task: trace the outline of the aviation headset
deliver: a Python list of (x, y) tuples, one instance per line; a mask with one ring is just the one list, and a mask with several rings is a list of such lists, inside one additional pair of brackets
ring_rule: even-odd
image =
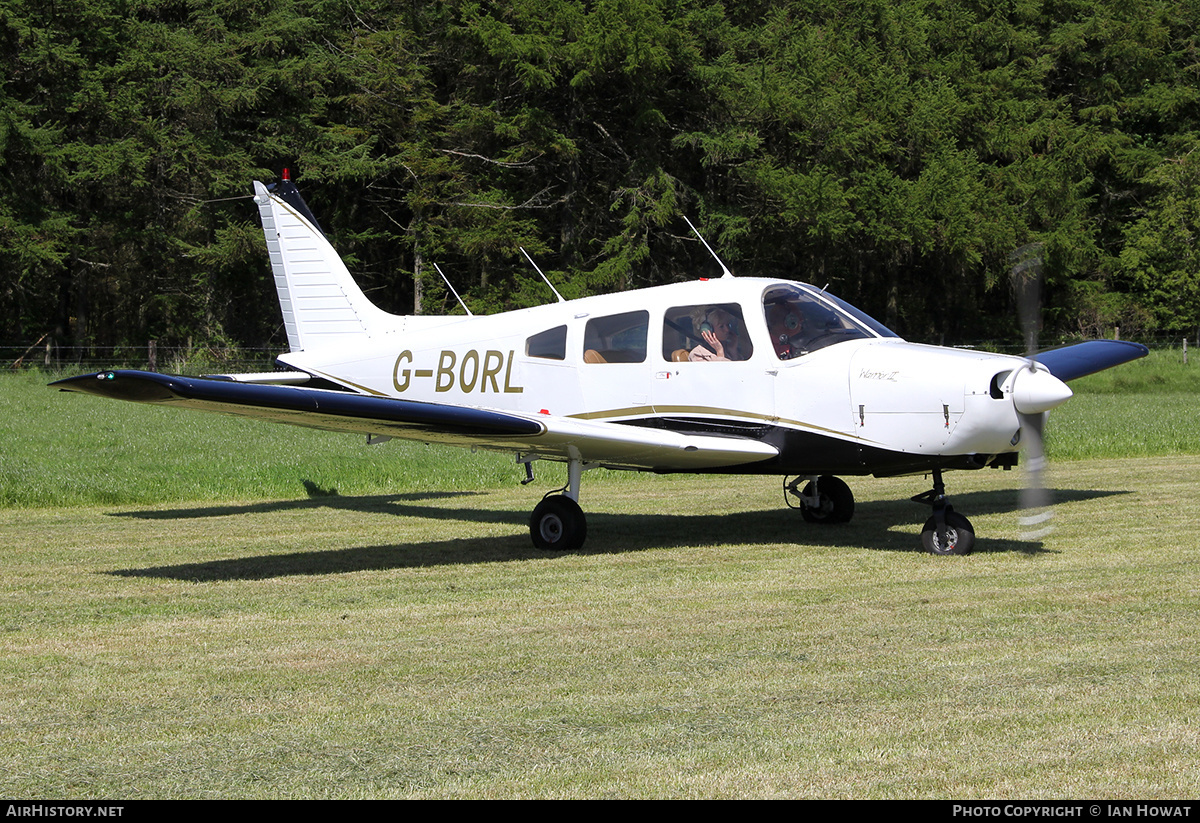
[(773, 301), (775, 308), (785, 312), (781, 320), (782, 327), (788, 331), (778, 336), (780, 342), (790, 342), (790, 334), (800, 329), (802, 325), (802, 318), (799, 312), (782, 301)]
[(719, 312), (729, 317), (728, 325), (732, 334), (737, 335), (738, 331), (737, 317), (727, 310), (719, 306), (717, 306), (705, 311), (702, 316), (702, 320), (698, 327), (698, 333), (715, 332), (715, 327), (711, 320), (711, 316)]

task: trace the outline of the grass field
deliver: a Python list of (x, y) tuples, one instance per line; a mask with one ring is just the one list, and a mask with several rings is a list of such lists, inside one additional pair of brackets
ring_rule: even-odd
[(549, 470), (529, 489), (507, 458), (392, 444), (370, 450), (353, 438), (55, 394), (25, 375), (0, 381), (0, 630), (0, 795), (8, 797), (1193, 797), (1200, 793), (1200, 625), (1200, 507), (1195, 494), (1200, 451), (1189, 373), (1131, 392), (1079, 384), (1080, 395), (1052, 418), (1050, 439), (1059, 528), (1044, 542), (1022, 542), (1014, 514), (1020, 474), (991, 471), (947, 475), (956, 506), (971, 517), (979, 537), (975, 555), (935, 559), (916, 550), (924, 509), (907, 501), (926, 481), (848, 478), (859, 502), (853, 523), (818, 530), (783, 507), (777, 478), (641, 477), (592, 471), (584, 479), (590, 538), (582, 554), (540, 554), (528, 543), (527, 516), (538, 496), (558, 480)]

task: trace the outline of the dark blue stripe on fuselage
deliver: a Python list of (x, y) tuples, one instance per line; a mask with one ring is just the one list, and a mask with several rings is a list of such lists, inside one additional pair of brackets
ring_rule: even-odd
[(775, 424), (752, 423), (744, 421), (670, 416), (621, 421), (627, 424), (691, 434), (740, 437), (770, 444), (779, 449), (776, 457), (739, 465), (690, 471), (702, 473), (785, 475), (819, 475), (823, 474), (892, 476), (921, 473), (939, 469), (978, 469), (991, 464), (1014, 466), (1016, 454), (994, 455), (923, 455), (894, 451), (826, 434)]

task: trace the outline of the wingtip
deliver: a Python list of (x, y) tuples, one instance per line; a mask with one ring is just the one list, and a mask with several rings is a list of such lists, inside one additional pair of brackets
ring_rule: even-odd
[(105, 379), (107, 375), (113, 375), (114, 373), (110, 371), (108, 372), (102, 372), (83, 374), (55, 380), (46, 385), (50, 387), (58, 387), (63, 391), (84, 391), (83, 386), (92, 380)]
[(132, 370), (111, 370), (65, 378), (52, 382), (49, 386), (57, 386), (62, 391), (85, 393), (108, 398), (139, 402), (161, 402), (174, 396), (171, 386), (172, 376), (157, 373)]

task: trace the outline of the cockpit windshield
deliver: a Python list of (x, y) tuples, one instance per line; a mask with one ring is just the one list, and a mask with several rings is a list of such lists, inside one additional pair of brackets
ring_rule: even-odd
[(763, 310), (774, 350), (779, 359), (787, 360), (848, 340), (879, 337), (899, 337), (895, 333), (849, 304), (827, 293), (796, 284), (779, 284), (768, 288), (763, 294)]

